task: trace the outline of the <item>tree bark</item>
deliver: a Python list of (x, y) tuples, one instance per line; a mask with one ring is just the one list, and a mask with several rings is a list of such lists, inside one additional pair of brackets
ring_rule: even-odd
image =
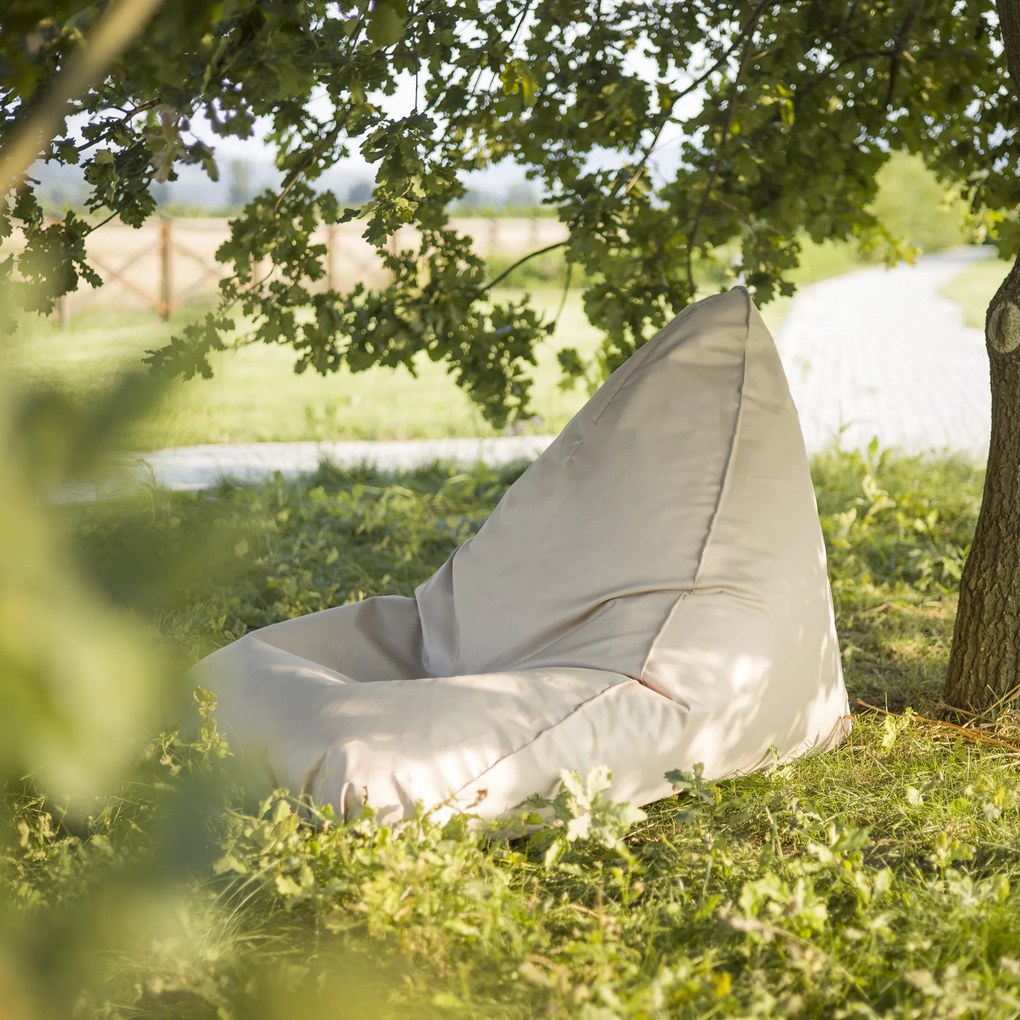
[[(1007, 704), (1020, 694), (1020, 256), (992, 299), (985, 319), (986, 345), (990, 363), (992, 418), (988, 465), (982, 502), (973, 544), (964, 569), (944, 697), (948, 705), (979, 712)], [(1009, 71), (1014, 90), (1020, 94), (1020, 0), (996, 0)]]

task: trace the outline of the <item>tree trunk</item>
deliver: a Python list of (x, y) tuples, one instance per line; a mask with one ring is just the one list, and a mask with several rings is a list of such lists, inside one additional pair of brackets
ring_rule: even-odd
[[(979, 711), (1005, 704), (1020, 693), (1020, 257), (992, 299), (986, 317), (986, 346), (990, 362), (992, 417), (989, 455), (982, 504), (971, 551), (964, 568), (944, 698), (950, 706)], [(998, 0), (997, 7), (1013, 89), (1020, 92), (1020, 0)]]

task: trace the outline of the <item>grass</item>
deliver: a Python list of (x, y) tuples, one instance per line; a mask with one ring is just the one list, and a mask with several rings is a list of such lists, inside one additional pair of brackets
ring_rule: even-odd
[[(455, 471), (440, 465), (400, 477), (324, 466), (315, 478), (178, 495), (154, 489), (136, 501), (42, 509), (18, 487), (23, 466), (42, 490), (63, 459), (81, 456), (109, 415), (66, 417), (57, 405), (26, 444), (16, 427), (0, 436), (17, 454), (0, 459), (5, 494), (0, 517), (0, 687), (8, 719), (0, 748), (0, 981), (0, 1017), (284, 1020), (292, 1017), (701, 1018), (802, 1016), (927, 1018), (1020, 1016), (1020, 728), (1013, 713), (956, 730), (937, 721), (960, 576), (979, 502), (981, 473), (963, 461), (832, 452), (813, 463), (848, 688), (858, 714), (851, 739), (830, 754), (721, 784), (678, 774), (676, 795), (638, 814), (598, 797), (599, 775), (576, 778), (591, 802), (565, 788), (550, 807), (556, 822), (508, 842), (455, 822), (442, 829), (424, 817), (393, 830), (374, 821), (302, 823), (286, 796), (252, 804), (235, 788), (229, 755), (206, 702), (190, 734), (158, 732), (174, 708), (144, 712), (137, 706), (186, 696), (165, 680), (211, 648), (266, 623), (385, 592), (409, 593), (479, 526), (520, 468)], [(225, 356), (215, 379), (181, 387), (156, 419), (124, 436), (135, 447), (203, 441), (483, 432), (455, 388), (431, 365), (419, 383), (382, 373), (325, 379), (292, 376), (287, 352), (262, 348)], [(92, 312), (65, 335), (46, 325), (21, 338), (11, 374), (93, 396), (122, 365), (168, 337), (169, 327), (140, 316)], [(37, 762), (58, 763), (86, 789), (115, 767), (120, 749), (142, 749), (123, 780), (88, 801), (45, 796)], [(801, 283), (855, 267), (848, 248), (807, 249)], [(549, 356), (539, 386), (550, 431), (583, 396), (558, 394)], [(556, 341), (595, 344), (573, 298)], [(571, 840), (566, 826), (575, 817), (588, 821), (589, 838)], [(773, 329), (784, 312), (778, 303), (765, 310)]]
[[(293, 357), (289, 349), (259, 345), (226, 352), (214, 357), (214, 377), (174, 384), (153, 416), (131, 425), (122, 438), (123, 447), (140, 451), (192, 444), (350, 439), (397, 439), (492, 435), (493, 430), (444, 370), (424, 357), (416, 362), (417, 378), (405, 370), (372, 369), (358, 374), (342, 371), (329, 377), (293, 373)], [(165, 344), (181, 322), (165, 324), (143, 312), (89, 310), (77, 318), (66, 332), (47, 322), (36, 322), (9, 345), (6, 356), (17, 380), (33, 385), (55, 386), (85, 401), (103, 390), (118, 373), (138, 367), (145, 351)], [(552, 338), (540, 351), (534, 375), (533, 419), (522, 426), (528, 431), (557, 433), (588, 397), (581, 387), (563, 391), (555, 352), (563, 346), (575, 346), (583, 356), (593, 356), (600, 334), (585, 318), (579, 293), (569, 294)], [(859, 268), (862, 264), (848, 245), (805, 243), (802, 265), (795, 275), (800, 286)], [(946, 289), (954, 301), (979, 302), (998, 269), (979, 263)], [(793, 299), (781, 297), (762, 309), (764, 318), (774, 333), (781, 327)], [(536, 306), (551, 317), (560, 305), (560, 289), (542, 286), (532, 291)]]
[[(859, 711), (853, 735), (838, 751), (746, 778), (712, 785), (693, 775), (675, 777), (679, 795), (651, 806), (641, 820), (595, 796), (590, 812), (592, 839), (569, 840), (564, 823), (587, 811), (565, 790), (553, 804), (559, 823), (517, 840), (493, 842), (455, 822), (443, 830), (423, 817), (395, 830), (373, 822), (302, 824), (285, 798), (249, 805), (231, 788), (220, 739), (210, 724), (192, 741), (160, 736), (119, 795), (71, 815), (27, 791), (10, 790), (0, 838), (0, 947), (0, 1004), (27, 1016), (211, 1018), (358, 1017), (630, 1018), (715, 1017), (1016, 1017), (1020, 1004), (1020, 797), (1015, 728), (1005, 716), (997, 729), (955, 730), (920, 718), (937, 716), (959, 577), (978, 506), (981, 474), (965, 462), (895, 457), (873, 452), (828, 454), (813, 463), (851, 701), (862, 698), (893, 713)], [(479, 525), (519, 469), (452, 471), (441, 466), (397, 477), (326, 467), (313, 479), (184, 495), (154, 491), (142, 503), (59, 510), (84, 569), (109, 599), (138, 611), (185, 660), (263, 623), (382, 592), (409, 592)]]
[[(122, 440), (124, 448), (142, 450), (207, 443), (357, 439), (395, 439), (490, 435), (494, 432), (444, 369), (423, 357), (416, 362), (417, 378), (405, 370), (372, 369), (355, 375), (345, 370), (328, 377), (293, 373), (293, 356), (289, 349), (259, 345), (225, 352), (215, 357), (213, 379), (198, 378), (173, 386), (154, 415), (129, 427)], [(103, 390), (118, 373), (138, 366), (145, 351), (163, 345), (186, 318), (185, 312), (168, 325), (143, 312), (92, 309), (75, 318), (66, 332), (47, 321), (32, 322), (11, 344), (6, 357), (21, 382), (56, 386), (84, 400)], [(578, 290), (569, 294), (552, 338), (540, 351), (534, 377), (533, 419), (522, 426), (529, 431), (557, 433), (588, 398), (582, 387), (562, 391), (556, 353), (563, 346), (575, 346), (583, 356), (593, 356), (601, 335), (586, 319)], [(803, 262), (795, 277), (803, 285), (856, 268), (860, 263), (849, 245), (805, 243)], [(535, 305), (551, 318), (558, 310), (562, 293), (559, 287), (528, 279)], [(790, 298), (780, 298), (762, 310), (772, 331), (778, 330), (789, 309)]]
[[(372, 369), (358, 374), (343, 371), (329, 377), (293, 373), (293, 357), (289, 349), (259, 345), (225, 352), (214, 358), (214, 377), (178, 383), (167, 393), (155, 415), (129, 426), (122, 439), (123, 447), (138, 451), (206, 443), (430, 438), (491, 435), (494, 431), (440, 365), (418, 358), (416, 378), (405, 370)], [(184, 319), (166, 324), (143, 312), (87, 310), (64, 332), (49, 322), (36, 322), (11, 343), (6, 354), (16, 378), (30, 385), (46, 383), (85, 400), (102, 391), (119, 372), (138, 367), (145, 351), (165, 344)], [(588, 398), (583, 388), (561, 390), (556, 351), (563, 346), (576, 346), (583, 356), (594, 354), (600, 335), (584, 316), (579, 292), (569, 294), (553, 337), (540, 352), (534, 375), (533, 419), (522, 426), (526, 431), (557, 433)], [(864, 266), (850, 246), (805, 242), (801, 266), (794, 275), (799, 287)], [(558, 287), (538, 286), (531, 292), (536, 306), (551, 316), (558, 309), (562, 293)], [(778, 298), (761, 311), (772, 332), (779, 331), (793, 299)], [(980, 292), (987, 276), (995, 276), (991, 266), (979, 264), (963, 275), (980, 274), (975, 290)], [(959, 300), (971, 300), (968, 291)]]
[[(123, 440), (126, 447), (142, 450), (203, 443), (352, 439), (394, 439), (493, 434), (477, 410), (441, 367), (422, 357), (416, 362), (417, 379), (405, 370), (373, 369), (356, 375), (346, 371), (327, 377), (293, 373), (294, 354), (288, 349), (259, 345), (222, 353), (215, 358), (213, 379), (197, 378), (173, 387), (156, 416), (131, 428)], [(88, 397), (121, 370), (138, 365), (145, 350), (164, 344), (177, 327), (129, 313), (102, 316), (83, 314), (65, 334), (48, 324), (36, 334), (25, 336), (13, 355), (27, 381), (46, 380)], [(559, 389), (555, 350), (568, 342), (588, 352), (597, 344), (597, 333), (586, 321), (577, 296), (565, 306), (556, 331), (556, 343), (541, 352), (536, 374), (534, 409), (541, 420), (534, 426), (558, 431), (587, 397), (581, 392), (565, 393)], [(548, 290), (535, 295), (538, 306), (551, 314), (556, 310), (560, 293)]]
[(1007, 275), (1011, 266), (1009, 262), (999, 259), (988, 259), (973, 264), (949, 282), (941, 291), (944, 295), (961, 306), (965, 321), (969, 326), (983, 330), (985, 325), (985, 316), (992, 297)]

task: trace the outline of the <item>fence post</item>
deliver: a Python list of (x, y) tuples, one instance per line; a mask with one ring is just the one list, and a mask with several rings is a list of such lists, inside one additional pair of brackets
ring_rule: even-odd
[(326, 248), (326, 277), (327, 289), (331, 291), (336, 290), (336, 259), (337, 237), (337, 225), (332, 223), (327, 225)]
[(171, 219), (162, 219), (160, 223), (159, 240), (159, 256), (160, 270), (158, 311), (161, 317), (165, 320), (169, 319), (172, 311), (173, 289), (172, 275), (173, 267), (171, 225)]

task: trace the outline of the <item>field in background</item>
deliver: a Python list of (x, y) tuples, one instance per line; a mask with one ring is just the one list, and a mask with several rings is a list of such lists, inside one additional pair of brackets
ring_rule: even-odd
[[(207, 443), (351, 439), (393, 439), (491, 435), (493, 430), (441, 366), (419, 357), (416, 378), (405, 369), (378, 368), (355, 374), (345, 370), (329, 377), (293, 373), (294, 354), (290, 349), (257, 345), (217, 355), (213, 379), (196, 378), (173, 386), (156, 416), (133, 427), (124, 438), (125, 447), (138, 450)], [(66, 331), (51, 323), (39, 323), (12, 348), (17, 371), (32, 382), (53, 384), (86, 398), (123, 370), (138, 366), (145, 350), (165, 344), (179, 324), (162, 322), (141, 312), (103, 313), (94, 308), (78, 317)], [(534, 376), (533, 420), (524, 427), (537, 432), (558, 432), (588, 397), (582, 386), (562, 391), (556, 353), (563, 346), (575, 346), (583, 356), (595, 351), (601, 334), (586, 319), (578, 290), (568, 294), (551, 341), (541, 346)], [(802, 272), (805, 282), (853, 269), (858, 263), (848, 246), (810, 245)], [(532, 290), (533, 303), (547, 315), (555, 315), (563, 294), (558, 288), (546, 286)], [(763, 315), (773, 331), (781, 324), (791, 299), (781, 299), (763, 309)]]
[[(198, 378), (174, 385), (156, 415), (131, 427), (123, 439), (124, 448), (139, 450), (206, 443), (353, 439), (391, 439), (489, 435), (494, 432), (441, 366), (420, 357), (417, 379), (406, 370), (373, 369), (356, 375), (344, 370), (330, 377), (293, 373), (294, 356), (288, 348), (259, 346), (219, 354), (212, 380)], [(103, 313), (90, 309), (63, 332), (50, 322), (36, 323), (32, 333), (20, 336), (9, 359), (18, 373), (33, 383), (55, 385), (85, 399), (127, 367), (137, 367), (144, 351), (164, 344), (179, 324), (166, 323), (140, 312)], [(560, 390), (556, 349), (575, 345), (583, 354), (595, 350), (600, 336), (585, 316), (576, 290), (566, 300), (552, 341), (542, 346), (535, 374), (533, 409), (536, 417), (523, 427), (536, 432), (557, 432), (587, 398), (584, 389)], [(1005, 265), (997, 260), (973, 265), (946, 292), (963, 305), (969, 322), (982, 323), (985, 305), (1005, 274)], [(799, 275), (802, 284), (851, 270), (861, 265), (848, 245), (808, 245)], [(552, 316), (560, 305), (561, 291), (543, 286), (532, 291), (535, 305)], [(792, 300), (785, 297), (763, 308), (763, 315), (773, 332), (780, 327)]]
[[(373, 369), (356, 375), (343, 371), (330, 377), (293, 373), (294, 356), (289, 349), (258, 346), (227, 352), (215, 358), (215, 377), (174, 384), (154, 417), (133, 426), (123, 437), (124, 448), (138, 450), (205, 443), (354, 439), (392, 439), (490, 435), (493, 431), (441, 367), (420, 357), (417, 379), (406, 370)], [(30, 383), (56, 386), (86, 399), (122, 370), (139, 366), (144, 351), (164, 345), (187, 319), (187, 308), (165, 323), (151, 312), (94, 304), (75, 316), (65, 330), (52, 321), (26, 320), (26, 327), (10, 345), (8, 361)], [(962, 211), (912, 157), (896, 156), (883, 173), (876, 209), (893, 231), (918, 246), (930, 250), (964, 242), (971, 234), (961, 223)], [(540, 348), (533, 393), (534, 419), (520, 427), (537, 432), (557, 432), (588, 397), (582, 387), (561, 391), (556, 352), (561, 346), (575, 346), (583, 356), (596, 350), (600, 333), (585, 317), (576, 286), (567, 296), (552, 339)], [(508, 289), (531, 291), (536, 306), (551, 316), (560, 305), (566, 268), (560, 251), (534, 259), (507, 278)], [(805, 239), (800, 266), (793, 277), (798, 286), (843, 273), (864, 264), (862, 256), (848, 243), (815, 244)], [(958, 292), (969, 307), (985, 304), (998, 283), (993, 265), (978, 265), (964, 274), (969, 282)], [(792, 299), (782, 298), (761, 309), (767, 324), (776, 332), (784, 320)], [(494, 274), (508, 267), (517, 256), (490, 254)], [(507, 221), (527, 241), (529, 221)], [(491, 225), (479, 219), (476, 227), (492, 241)], [(547, 220), (534, 222), (543, 230), (557, 225)]]
[[(198, 378), (173, 386), (156, 417), (133, 427), (124, 440), (127, 447), (140, 450), (199, 443), (345, 439), (388, 439), (488, 435), (493, 431), (443, 368), (423, 356), (417, 359), (417, 378), (405, 369), (372, 369), (355, 375), (345, 370), (330, 376), (293, 373), (294, 355), (290, 349), (258, 345), (220, 354), (215, 360), (215, 375), (209, 380)], [(51, 327), (21, 343), (14, 355), (20, 371), (35, 382), (46, 380), (86, 396), (126, 367), (137, 365), (144, 350), (166, 343), (174, 327), (124, 312), (118, 317), (83, 317), (66, 333)], [(586, 398), (583, 391), (561, 392), (554, 345), (544, 346), (535, 373), (534, 430), (560, 429)], [(556, 344), (577, 346), (582, 352), (594, 350), (599, 336), (585, 319), (579, 296), (573, 295), (565, 304), (556, 332)], [(535, 305), (552, 315), (559, 305), (560, 293), (547, 289), (535, 293)]]

